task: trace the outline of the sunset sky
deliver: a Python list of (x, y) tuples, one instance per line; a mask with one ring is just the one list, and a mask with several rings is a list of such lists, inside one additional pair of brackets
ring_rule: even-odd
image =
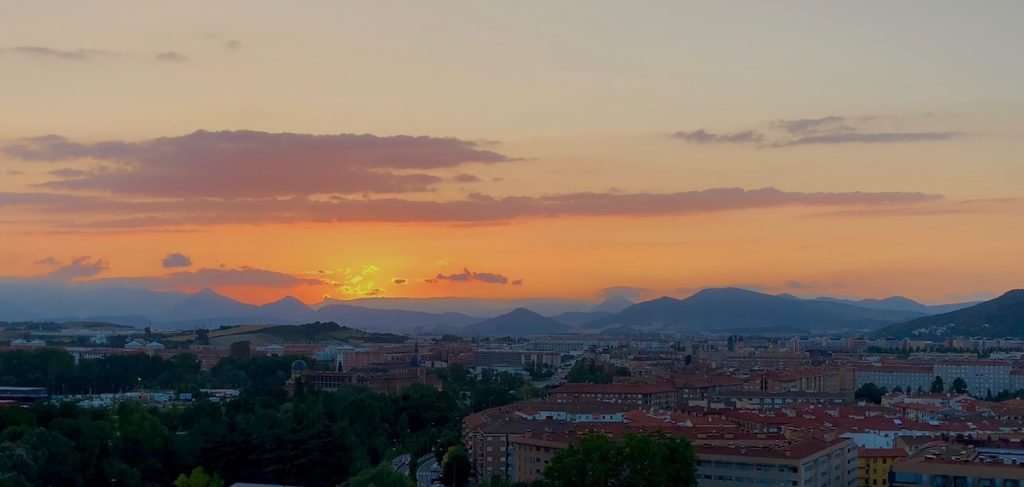
[(75, 282), (101, 280), (190, 293), (206, 286), (254, 304), (291, 294), (307, 302), (370, 296), (560, 297), (594, 299), (615, 291), (634, 297), (685, 296), (700, 288), (729, 285), (802, 296), (881, 297), (897, 294), (932, 303), (985, 298), (1024, 284), (1024, 38), (1022, 2), (598, 2), (288, 2), (247, 0), (151, 2), (5, 2), (0, 16), (0, 276)]

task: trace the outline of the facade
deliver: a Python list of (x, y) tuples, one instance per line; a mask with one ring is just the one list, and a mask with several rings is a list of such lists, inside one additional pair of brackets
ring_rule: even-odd
[(890, 472), (893, 463), (897, 460), (907, 457), (907, 452), (899, 448), (873, 449), (862, 448), (858, 450), (858, 485), (861, 487), (888, 487)]
[(527, 483), (543, 479), (543, 471), (557, 452), (568, 447), (575, 437), (575, 432), (544, 432), (538, 433), (530, 432), (513, 440), (514, 452), (514, 474), (513, 481)]
[(550, 391), (549, 397), (552, 402), (561, 403), (600, 402), (626, 405), (641, 409), (652, 409), (673, 410), (678, 408), (678, 393), (673, 383), (658, 383), (656, 384), (567, 384), (556, 388)]
[(735, 487), (756, 485), (785, 487), (855, 487), (857, 478), (857, 449), (852, 441), (841, 439), (830, 441), (809, 439), (803, 441), (770, 447), (707, 445), (696, 445), (695, 449), (698, 459), (698, 486), (703, 487)]

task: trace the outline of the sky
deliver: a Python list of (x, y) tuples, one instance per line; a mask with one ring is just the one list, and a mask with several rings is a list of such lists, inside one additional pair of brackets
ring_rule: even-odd
[(1020, 286), (1024, 267), (1024, 46), (1024, 4), (1012, 1), (784, 2), (280, 2), (250, 0), (213, 2), (6, 2), (0, 8), (0, 274), (13, 279), (82, 282), (119, 279), (155, 289), (193, 292), (207, 287), (256, 304), (291, 294), (306, 302), (374, 296), (556, 297), (594, 299), (616, 292), (635, 298), (684, 296), (704, 287), (738, 286), (765, 292), (868, 298), (901, 295), (932, 303), (986, 298)]

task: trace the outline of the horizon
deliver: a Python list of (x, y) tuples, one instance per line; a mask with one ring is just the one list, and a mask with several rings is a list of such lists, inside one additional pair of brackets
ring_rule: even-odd
[(1024, 4), (1004, 3), (992, 8), (912, 2), (878, 7), (801, 2), (800, 16), (769, 5), (729, 6), (666, 2), (637, 7), (607, 3), (526, 4), (484, 7), (449, 1), (421, 9), (388, 3), (291, 5), (252, 1), (244, 11), (187, 0), (171, 6), (60, 3), (60, 8), (18, 3), (0, 21), (0, 64), (10, 88), (0, 93), (7, 117), (0, 121), (0, 271), (4, 285), (84, 282), (190, 293), (206, 287), (245, 303), (268, 303), (290, 294), (304, 303), (372, 297), (596, 300), (617, 288), (634, 296), (684, 296), (703, 288), (740, 287), (765, 293), (871, 299), (902, 295), (924, 304), (986, 300), (1021, 286), (1024, 155), (1024, 63), (1013, 49), (1024, 37), (1011, 21), (1024, 15)]

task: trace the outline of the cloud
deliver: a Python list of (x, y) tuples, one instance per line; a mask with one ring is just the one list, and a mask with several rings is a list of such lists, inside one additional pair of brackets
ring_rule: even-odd
[(401, 278), (392, 278), (392, 283), (396, 285), (405, 285), (408, 281), (407, 279)]
[(34, 261), (34, 264), (46, 266), (50, 267), (54, 267), (64, 265), (59, 259), (49, 256), (42, 259)]
[(15, 176), (17, 176), (24, 175), (24, 171), (13, 169), (8, 169), (4, 171), (6, 175)]
[(173, 51), (169, 51), (165, 52), (162, 52), (155, 55), (155, 58), (160, 61), (177, 63), (186, 61), (189, 59), (184, 54)]
[(703, 144), (736, 144), (759, 143), (764, 139), (764, 135), (757, 131), (749, 130), (733, 133), (720, 134), (710, 133), (702, 129), (690, 132), (682, 131), (673, 133), (672, 137), (694, 143)]
[(523, 279), (515, 279), (510, 282), (511, 285), (516, 286), (522, 286), (524, 283)]
[(786, 288), (793, 290), (800, 290), (805, 289), (809, 287), (809, 285), (799, 281), (795, 280), (788, 280), (785, 284)]
[(53, 170), (48, 172), (50, 175), (62, 178), (71, 178), (82, 177), (91, 173), (85, 170), (78, 169), (72, 168), (60, 168), (62, 169)]
[(474, 143), (453, 138), (418, 137), (401, 135), (381, 137), (368, 134), (317, 135), (247, 131), (197, 132), (136, 142), (113, 140), (81, 144), (56, 135), (21, 139), (2, 148), (4, 154), (27, 161), (62, 161), (88, 158), (112, 162), (114, 167), (96, 170), (85, 175), (48, 181), (41, 186), (64, 190), (85, 190), (160, 197), (215, 197), (226, 198), (358, 193), (402, 193), (428, 190), (441, 181), (439, 177), (423, 172), (472, 162), (493, 163), (510, 161), (506, 156), (477, 148)]
[(91, 277), (109, 269), (109, 265), (107, 261), (102, 259), (93, 259), (89, 256), (80, 256), (72, 259), (70, 263), (59, 267), (44, 276), (48, 278), (62, 280), (73, 280), (86, 277)]
[(497, 198), (475, 193), (463, 199), (443, 201), (408, 200), (395, 198), (363, 199), (342, 198), (314, 199), (303, 197), (218, 200), (198, 198), (150, 201), (121, 200), (104, 197), (46, 193), (0, 193), (0, 207), (21, 207), (41, 213), (61, 216), (94, 216), (90, 219), (76, 217), (73, 221), (60, 222), (63, 228), (136, 228), (304, 222), (422, 222), (483, 223), (506, 222), (518, 219), (576, 216), (668, 216), (739, 210), (791, 207), (827, 208), (853, 207), (857, 209), (898, 207), (935, 203), (944, 199), (941, 195), (906, 192), (789, 192), (776, 189), (713, 188), (705, 190), (670, 193), (574, 193), (529, 197), (519, 196)]
[(646, 288), (629, 286), (614, 286), (601, 289), (598, 292), (601, 298), (606, 299), (612, 297), (623, 297), (632, 301), (638, 301), (650, 295), (652, 291)]
[(189, 267), (192, 265), (192, 261), (190, 257), (181, 253), (168, 253), (161, 261), (163, 267), (166, 268), (185, 267)]
[(473, 183), (480, 182), (483, 180), (477, 176), (470, 174), (462, 173), (464, 174), (459, 174), (453, 177), (452, 180), (459, 183)]
[(242, 44), (239, 40), (230, 39), (224, 42), (224, 48), (233, 52), (237, 52), (241, 50)]
[(890, 117), (867, 116), (853, 117), (831, 115), (818, 118), (810, 118), (774, 121), (767, 127), (768, 133), (754, 129), (731, 133), (717, 134), (701, 129), (690, 132), (683, 131), (672, 134), (674, 138), (700, 144), (756, 144), (762, 148), (772, 148), (813, 145), (846, 144), (876, 144), (944, 141), (963, 136), (964, 132), (950, 131), (926, 131), (896, 132), (879, 130), (878, 122)]
[(509, 284), (509, 279), (501, 274), (485, 272), (472, 272), (467, 267), (462, 272), (448, 275), (438, 273), (433, 280), (427, 280), (425, 281), (434, 283), (445, 280), (455, 282), (469, 282), (473, 281), (491, 284)]
[(913, 142), (932, 141), (945, 141), (961, 136), (960, 132), (917, 132), (915, 133), (841, 133), (818, 135), (803, 137), (793, 140), (779, 143), (774, 146), (778, 147), (797, 146), (803, 145), (859, 143), (868, 144)]
[(0, 49), (0, 53), (13, 53), (33, 57), (77, 61), (84, 61), (107, 57), (115, 56), (117, 53), (110, 51), (94, 49), (84, 49), (66, 50), (58, 49), (42, 46), (15, 46), (15, 47)]

